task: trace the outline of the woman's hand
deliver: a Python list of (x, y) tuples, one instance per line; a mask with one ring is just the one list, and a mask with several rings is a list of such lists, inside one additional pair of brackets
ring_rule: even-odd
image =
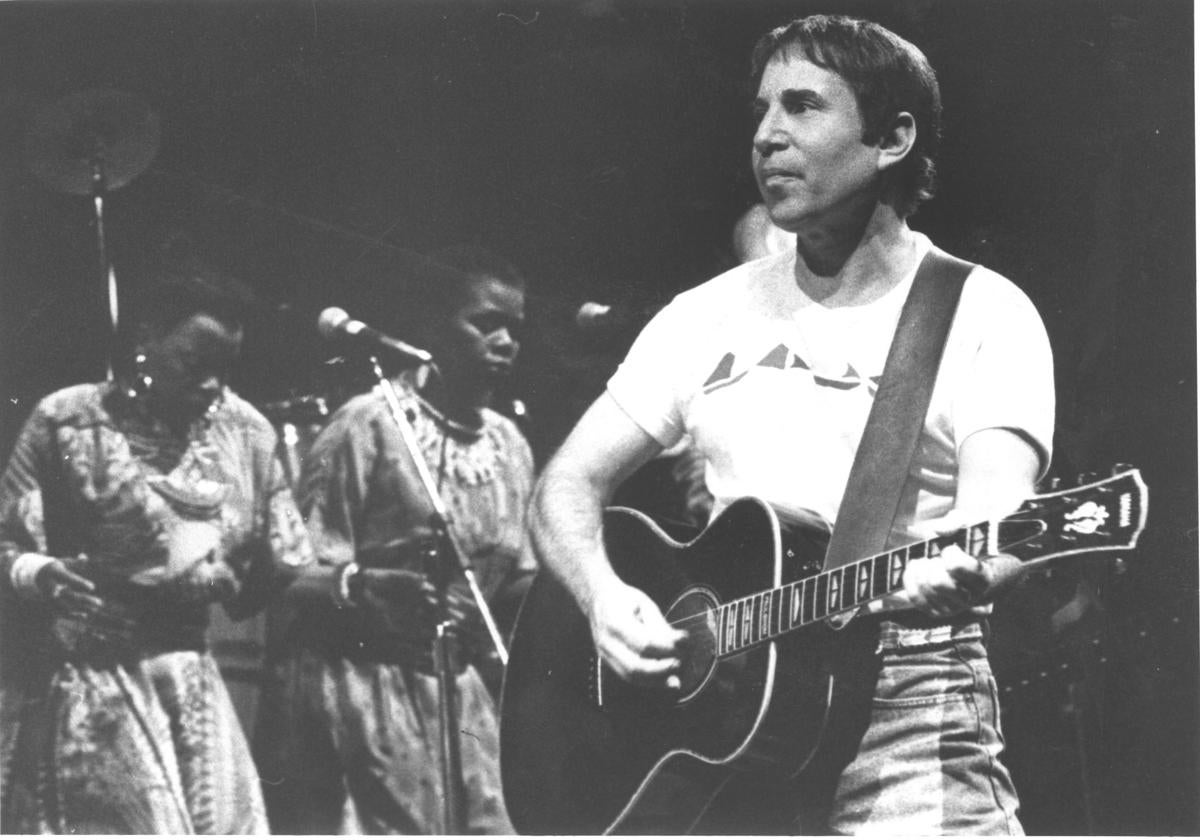
[(211, 522), (180, 521), (172, 527), (168, 540), (168, 557), (166, 563), (145, 570), (130, 578), (136, 584), (152, 586), (157, 594), (168, 600), (188, 604), (203, 604), (229, 601), (239, 592), (239, 582), (229, 564), (222, 559), (220, 530)]
[(354, 602), (363, 611), (369, 622), (376, 630), (389, 634), (420, 638), (433, 638), (437, 614), (437, 593), (432, 583), (422, 574), (407, 570), (372, 568), (363, 568), (358, 573), (359, 581), (355, 587)]
[(164, 580), (160, 585), (162, 591), (170, 596), (186, 603), (204, 603), (223, 602), (232, 598), (238, 591), (237, 580), (228, 565), (217, 560), (212, 553), (194, 563), (191, 567)]
[(104, 604), (95, 594), (95, 583), (71, 569), (70, 565), (86, 563), (86, 556), (81, 555), (73, 560), (66, 560), (58, 558), (45, 558), (46, 562), (37, 573), (34, 579), (35, 586), (43, 599), (57, 612), (76, 615), (89, 615), (98, 611)]

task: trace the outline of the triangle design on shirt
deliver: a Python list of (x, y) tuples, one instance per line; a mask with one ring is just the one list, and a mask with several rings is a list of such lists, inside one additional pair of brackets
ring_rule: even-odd
[(839, 377), (827, 377), (818, 375), (810, 364), (785, 344), (781, 343), (766, 354), (755, 364), (735, 375), (734, 370), (736, 355), (732, 352), (725, 353), (703, 385), (703, 393), (707, 395), (737, 383), (754, 367), (782, 370), (800, 370), (811, 376), (817, 386), (847, 391), (863, 386), (867, 387), (869, 396), (874, 397), (881, 376), (862, 377), (851, 364), (847, 363), (845, 372)]

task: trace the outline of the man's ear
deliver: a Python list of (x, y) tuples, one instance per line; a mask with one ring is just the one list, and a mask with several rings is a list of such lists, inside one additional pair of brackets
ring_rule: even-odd
[(878, 167), (880, 171), (885, 171), (896, 165), (906, 157), (911, 151), (916, 142), (917, 130), (914, 117), (908, 112), (902, 112), (897, 113), (887, 130), (881, 138), (878, 145), (879, 150)]

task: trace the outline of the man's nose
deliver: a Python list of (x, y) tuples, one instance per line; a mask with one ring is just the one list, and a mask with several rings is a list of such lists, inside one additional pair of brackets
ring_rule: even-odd
[(786, 138), (779, 121), (777, 109), (771, 108), (763, 115), (756, 128), (753, 139), (753, 147), (759, 154), (765, 156), (785, 146)]

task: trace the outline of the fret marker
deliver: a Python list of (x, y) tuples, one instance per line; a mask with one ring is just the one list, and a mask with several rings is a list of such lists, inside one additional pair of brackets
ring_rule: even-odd
[(839, 603), (840, 581), (841, 583), (840, 575), (835, 574), (829, 576), (828, 596), (827, 601), (828, 605), (826, 610), (833, 611)]
[(794, 585), (792, 589), (791, 606), (791, 622), (794, 626), (799, 618), (802, 602), (801, 594), (802, 588)]
[(905, 566), (903, 558), (900, 552), (892, 553), (889, 572), (889, 590), (899, 587), (901, 582)]
[(983, 535), (980, 527), (973, 527), (968, 530), (968, 546), (967, 553), (973, 556), (977, 556), (983, 552), (985, 548)]
[(870, 560), (858, 565), (858, 590), (857, 600), (864, 601), (868, 599), (870, 592), (870, 579), (871, 575)]

